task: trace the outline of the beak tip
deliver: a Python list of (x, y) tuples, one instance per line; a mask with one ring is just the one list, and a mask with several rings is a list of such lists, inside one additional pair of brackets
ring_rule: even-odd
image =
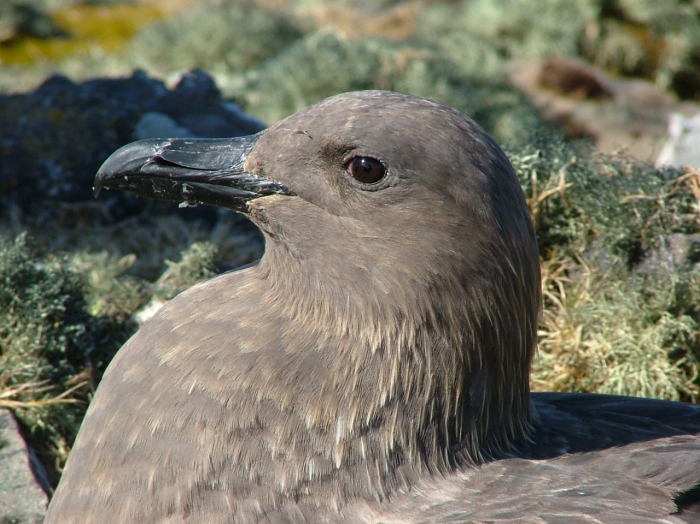
[(103, 188), (105, 188), (106, 180), (109, 175), (105, 169), (105, 165), (110, 160), (108, 159), (100, 168), (95, 176), (93, 188), (93, 193), (95, 198), (98, 197)]
[(101, 171), (99, 171), (96, 176), (95, 179), (93, 187), (93, 193), (95, 198), (98, 198), (99, 195), (104, 186), (104, 184), (101, 175)]

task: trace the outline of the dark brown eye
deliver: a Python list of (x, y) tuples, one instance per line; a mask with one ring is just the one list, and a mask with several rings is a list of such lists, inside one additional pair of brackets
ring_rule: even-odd
[(386, 170), (382, 163), (373, 158), (367, 157), (353, 157), (346, 165), (347, 171), (357, 180), (362, 183), (367, 184), (376, 183), (384, 177)]

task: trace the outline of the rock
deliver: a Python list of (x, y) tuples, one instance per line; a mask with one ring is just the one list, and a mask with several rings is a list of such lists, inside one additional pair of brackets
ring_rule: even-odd
[[(571, 138), (591, 138), (599, 150), (609, 153), (621, 150), (633, 157), (646, 162), (654, 162), (668, 136), (669, 119), (673, 113), (688, 116), (700, 113), (700, 104), (678, 101), (673, 95), (663, 92), (651, 83), (643, 80), (614, 78), (577, 59), (561, 57), (541, 60), (511, 62), (509, 69), (509, 79), (515, 86), (529, 97), (544, 118), (553, 122)], [(699, 151), (697, 134), (694, 136), (695, 151)], [(691, 148), (683, 145), (684, 154), (690, 154)], [(684, 136), (678, 140), (684, 144), (689, 143)], [(696, 134), (700, 124), (695, 123)]]
[[(44, 200), (68, 202), (92, 200), (92, 180), (99, 166), (114, 150), (131, 141), (148, 136), (226, 137), (253, 134), (266, 126), (223, 98), (213, 80), (205, 72), (195, 71), (180, 75), (171, 90), (161, 81), (138, 71), (128, 78), (102, 78), (76, 83), (60, 75), (52, 76), (32, 93), (0, 96), (0, 198), (11, 201), (25, 211)], [(138, 212), (145, 201), (136, 202), (134, 197), (114, 194), (109, 196), (116, 203), (128, 201), (129, 205), (112, 205), (111, 209)]]
[(656, 161), (657, 167), (666, 166), (672, 166), (677, 167), (688, 166), (696, 168), (700, 168), (700, 112), (691, 117), (685, 117), (681, 114), (675, 113), (670, 116), (668, 130), (668, 139), (664, 145)]
[(663, 243), (656, 248), (649, 250), (644, 257), (634, 268), (634, 272), (640, 274), (662, 279), (667, 277), (670, 273), (683, 274), (695, 270), (700, 262), (700, 234), (693, 234), (673, 233), (666, 236)]
[(48, 502), (47, 492), (49, 484), (43, 466), (39, 463), (31, 449), (27, 446), (20, 433), (18, 424), (9, 410), (0, 407), (0, 523), (35, 523), (40, 524), (43, 520)]
[(689, 234), (675, 233), (667, 236), (667, 240), (668, 248), (673, 257), (674, 264), (678, 267), (686, 267), (696, 265), (700, 260), (700, 234)]
[(175, 120), (165, 114), (157, 112), (147, 112), (142, 117), (137, 124), (134, 131), (134, 136), (137, 140), (153, 138), (176, 136), (181, 137), (192, 137), (192, 132), (188, 129), (178, 125)]

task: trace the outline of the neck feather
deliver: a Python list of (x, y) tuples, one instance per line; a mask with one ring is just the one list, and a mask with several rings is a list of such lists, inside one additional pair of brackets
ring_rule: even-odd
[[(529, 367), (534, 352), (539, 295), (539, 275), (531, 268), (509, 264), (506, 272), (498, 266), (489, 267), (489, 274), (478, 275), (449, 271), (432, 272), (424, 281), (408, 275), (422, 274), (407, 267), (405, 274), (393, 267), (391, 280), (365, 268), (353, 268), (353, 274), (327, 278), (328, 267), (298, 261), (283, 245), (268, 245), (266, 254), (257, 269), (257, 277), (266, 283), (265, 300), (282, 308), (284, 316), (296, 327), (287, 335), (306, 340), (287, 340), (289, 348), (318, 348), (318, 367), (309, 379), (320, 382), (314, 389), (329, 393), (328, 401), (321, 410), (309, 407), (309, 425), (326, 436), (326, 453), (338, 469), (349, 475), (348, 484), (365, 496), (380, 496), (393, 485), (410, 482), (411, 472), (444, 472), (504, 454), (516, 440), (527, 438), (533, 414), (529, 394)], [(529, 295), (533, 308), (515, 307)], [(456, 275), (451, 281), (440, 275)], [(342, 287), (334, 282), (348, 282)]]

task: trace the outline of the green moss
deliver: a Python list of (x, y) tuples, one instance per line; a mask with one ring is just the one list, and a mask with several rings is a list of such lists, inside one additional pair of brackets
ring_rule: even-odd
[[(65, 391), (88, 376), (84, 371), (92, 367), (91, 359), (96, 349), (96, 339), (91, 320), (84, 308), (83, 282), (78, 274), (67, 268), (67, 259), (51, 254), (39, 257), (27, 244), (26, 236), (22, 235), (11, 242), (0, 239), (0, 388), (4, 398), (20, 402), (44, 401)], [(52, 459), (65, 460), (68, 448), (77, 431), (85, 409), (85, 404), (47, 404), (38, 407), (18, 406), (15, 411), (29, 438), (45, 461), (54, 475), (61, 466)], [(87, 387), (80, 396), (84, 401)]]
[(198, 242), (193, 244), (181, 253), (180, 262), (166, 261), (167, 269), (156, 282), (155, 295), (164, 300), (168, 300), (197, 283), (213, 277), (216, 273), (216, 268), (219, 261), (218, 256), (218, 248), (210, 242)]
[(130, 315), (141, 306), (149, 295), (149, 289), (144, 281), (129, 274), (137, 258), (134, 254), (119, 257), (106, 251), (96, 252), (80, 250), (70, 254), (68, 262), (71, 269), (82, 275), (87, 309), (92, 316), (105, 315), (111, 317), (122, 317)]
[(677, 295), (681, 278), (674, 270), (652, 276), (629, 273), (623, 264), (602, 267), (593, 260), (582, 266), (570, 259), (567, 263), (567, 279), (556, 283), (545, 302), (547, 307), (541, 332), (540, 351), (532, 377), (537, 389), (607, 393), (679, 400), (693, 400), (698, 398), (698, 323), (693, 311), (678, 308)]
[[(156, 234), (148, 230), (146, 219), (140, 233), (130, 228), (129, 242), (113, 226), (111, 242), (102, 242), (110, 250), (93, 251), (89, 249), (91, 235), (73, 235), (76, 224), (71, 220), (63, 230), (55, 216), (47, 233), (55, 245), (40, 247), (23, 233), (11, 241), (0, 235), (0, 403), (14, 410), (28, 439), (49, 471), (52, 481), (57, 481), (92, 394), (114, 354), (136, 330), (140, 319), (135, 314), (150, 302), (164, 303), (185, 289), (216, 274), (221, 260), (218, 248), (210, 242), (202, 241), (187, 245), (190, 235), (168, 239), (183, 251), (173, 253), (174, 262), (163, 258), (171, 251), (163, 240), (176, 233), (178, 220), (172, 217), (154, 222), (162, 233)], [(228, 239), (221, 243), (224, 253), (236, 264), (245, 263), (260, 252), (256, 249), (237, 255), (236, 246), (247, 241), (232, 229), (236, 224), (223, 217), (215, 228), (197, 232)], [(159, 268), (156, 273), (136, 263), (139, 257), (134, 254), (123, 255), (119, 253), (136, 246), (140, 256), (150, 260), (149, 265)], [(133, 243), (141, 234), (148, 236), (152, 243)], [(93, 223), (99, 237), (106, 234)], [(0, 223), (0, 230), (12, 229)]]
[(700, 341), (696, 338), (700, 316), (697, 305), (700, 298), (700, 269), (690, 261), (674, 261), (668, 246), (670, 235), (698, 234), (697, 202), (687, 182), (688, 176), (677, 170), (662, 170), (624, 157), (595, 154), (588, 145), (567, 143), (553, 135), (534, 136), (527, 146), (509, 152), (528, 199), (536, 226), (544, 270), (545, 308), (539, 355), (532, 381), (537, 389), (600, 392), (690, 400), (699, 398)]
[(88, 316), (84, 309), (84, 302), (81, 279), (77, 274), (67, 269), (65, 259), (51, 254), (45, 257), (36, 258), (27, 246), (26, 237), (21, 235), (13, 243), (0, 243), (0, 309), (1, 313), (0, 342), (2, 346), (3, 374), (9, 384), (18, 383), (34, 378), (49, 376), (60, 383), (75, 374), (86, 365), (90, 352), (95, 344), (87, 328)]
[(527, 193), (538, 195), (558, 185), (560, 180), (570, 185), (544, 202), (536, 217), (541, 252), (545, 253), (553, 247), (566, 245), (568, 253), (580, 253), (595, 240), (626, 260), (630, 265), (636, 262), (640, 252), (658, 247), (668, 233), (691, 233), (697, 230), (694, 195), (685, 185), (676, 181), (682, 173), (674, 169), (656, 169), (652, 166), (623, 156), (609, 156), (595, 152), (586, 143), (567, 143), (555, 135), (541, 134), (532, 137), (524, 147), (513, 154), (511, 159)]
[[(429, 2), (417, 10), (417, 33), (409, 45), (413, 47), (431, 46), (473, 81), (503, 77), (508, 59), (533, 59), (555, 56), (569, 56), (583, 58), (615, 75), (645, 77), (687, 99), (697, 98), (700, 90), (700, 6), (691, 0), (577, 0), (539, 0), (532, 2), (517, 0), (462, 0), (453, 2)], [(184, 69), (199, 68), (216, 74), (225, 90), (234, 90), (240, 80), (231, 77), (257, 68), (267, 59), (283, 55), (298, 39), (317, 30), (308, 12), (316, 6), (349, 5), (353, 8), (337, 10), (337, 16), (357, 16), (357, 9), (367, 17), (378, 17), (400, 2), (369, 0), (360, 4), (314, 0), (291, 0), (278, 9), (267, 9), (252, 1), (208, 0), (152, 26), (147, 25), (163, 16), (163, 11), (137, 4), (94, 6), (75, 0), (46, 0), (35, 5), (51, 12), (54, 22), (70, 34), (72, 38), (31, 39), (0, 49), (0, 60), (10, 63), (40, 60), (38, 67), (61, 71), (82, 78), (103, 74), (127, 74), (136, 66), (163, 77)], [(355, 74), (356, 62), (338, 63), (339, 69), (346, 68), (340, 78)], [(118, 55), (104, 55), (119, 48), (140, 28), (131, 45)], [(273, 90), (284, 89), (284, 84), (267, 87)], [(99, 3), (113, 4), (113, 0), (99, 0)], [(382, 87), (382, 82), (374, 82), (371, 87)], [(46, 60), (59, 62), (46, 65)]]
[(508, 142), (523, 140), (533, 127), (543, 125), (534, 108), (518, 93), (501, 79), (487, 80), (471, 80), (469, 74), (457, 63), (443, 56), (438, 47), (420, 43), (397, 43), (371, 38), (360, 40), (350, 40), (333, 31), (319, 31), (310, 34), (282, 53), (264, 63), (261, 67), (248, 73), (229, 94), (242, 101), (250, 112), (268, 122), (275, 122), (309, 105), (339, 92), (369, 89), (384, 89), (404, 92), (433, 99), (450, 105), (471, 116), (499, 139)]
[(615, 75), (644, 77), (665, 88), (671, 89), (684, 98), (696, 98), (700, 92), (700, 74), (697, 67), (700, 62), (700, 8), (696, 2), (685, 0), (672, 0), (661, 2), (653, 0), (572, 1), (564, 0), (542, 0), (534, 2), (524, 2), (517, 0), (466, 0), (455, 3), (429, 5), (421, 14), (421, 35), (443, 42), (449, 50), (449, 40), (468, 40), (467, 55), (473, 54), (475, 45), (479, 47), (488, 71), (495, 62), (492, 53), (504, 59), (535, 59), (554, 56), (567, 56), (583, 58)]
[(247, 2), (235, 2), (230, 0), (222, 2), (209, 2), (182, 13), (165, 22), (154, 25), (144, 30), (134, 40), (126, 59), (133, 65), (165, 76), (175, 71), (200, 68), (220, 74), (242, 72), (255, 66), (265, 59), (283, 50), (302, 35), (292, 18)]
[(459, 31), (465, 31), (488, 42), (507, 58), (529, 58), (578, 54), (579, 48), (579, 40), (585, 31), (587, 23), (595, 19), (597, 13), (596, 2), (573, 2), (569, 0), (551, 0), (532, 2), (523, 2), (519, 0), (477, 0), (460, 2), (452, 17), (444, 18), (449, 28)]

